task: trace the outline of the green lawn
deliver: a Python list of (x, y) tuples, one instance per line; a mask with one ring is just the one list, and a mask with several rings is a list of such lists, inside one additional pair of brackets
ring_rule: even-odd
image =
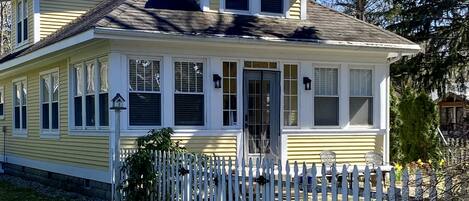
[(11, 185), (11, 184), (0, 181), (0, 201), (59, 201), (61, 200), (65, 201), (64, 199), (60, 199), (48, 197), (38, 193), (33, 190), (25, 188), (21, 188)]

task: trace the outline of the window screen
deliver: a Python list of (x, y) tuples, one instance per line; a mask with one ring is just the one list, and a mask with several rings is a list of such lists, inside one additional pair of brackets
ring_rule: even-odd
[(160, 61), (154, 60), (137, 60), (133, 59), (129, 61), (129, 124), (135, 126), (157, 126), (161, 125), (161, 105), (160, 82)]
[(339, 107), (338, 84), (338, 68), (315, 68), (314, 73), (314, 80), (315, 88), (314, 113), (314, 117), (315, 125), (324, 126), (335, 126), (339, 125)]
[(350, 69), (350, 94), (349, 105), (350, 125), (373, 125), (373, 108), (372, 85), (372, 70), (364, 69)]
[(225, 0), (225, 7), (226, 9), (241, 10), (249, 10), (249, 0)]
[(204, 105), (203, 82), (203, 70), (204, 70), (202, 62), (183, 61), (175, 62), (175, 125), (183, 125), (187, 126), (192, 125), (199, 126), (204, 125)]

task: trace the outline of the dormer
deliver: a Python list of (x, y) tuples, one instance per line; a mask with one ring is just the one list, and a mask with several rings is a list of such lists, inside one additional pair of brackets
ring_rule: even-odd
[(200, 0), (200, 4), (203, 11), (208, 11), (225, 13), (229, 13), (250, 15), (261, 16), (282, 17), (292, 19), (306, 19), (306, 7), (307, 0)]
[(46, 37), (72, 21), (97, 5), (97, 4), (103, 0), (12, 0), (13, 15), (12, 38), (12, 46), (14, 50), (18, 50), (28, 46), (37, 42), (41, 39)]

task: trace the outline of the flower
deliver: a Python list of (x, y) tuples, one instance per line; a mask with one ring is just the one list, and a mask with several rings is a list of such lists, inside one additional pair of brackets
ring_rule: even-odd
[(397, 172), (398, 172), (402, 171), (403, 167), (403, 166), (399, 164), (395, 164), (395, 168)]
[(421, 159), (418, 159), (417, 164), (422, 165), (423, 165), (423, 163)]
[(439, 162), (440, 167), (441, 166), (444, 166), (445, 162), (445, 160), (441, 159)]
[(431, 158), (430, 160), (429, 158), (428, 163), (431, 164), (432, 162)]

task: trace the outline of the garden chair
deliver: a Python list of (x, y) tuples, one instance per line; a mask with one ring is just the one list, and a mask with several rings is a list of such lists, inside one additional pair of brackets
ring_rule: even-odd
[(383, 157), (380, 153), (374, 152), (366, 152), (364, 156), (365, 160), (365, 164), (371, 168), (369, 169), (375, 169), (380, 166), (383, 165)]

